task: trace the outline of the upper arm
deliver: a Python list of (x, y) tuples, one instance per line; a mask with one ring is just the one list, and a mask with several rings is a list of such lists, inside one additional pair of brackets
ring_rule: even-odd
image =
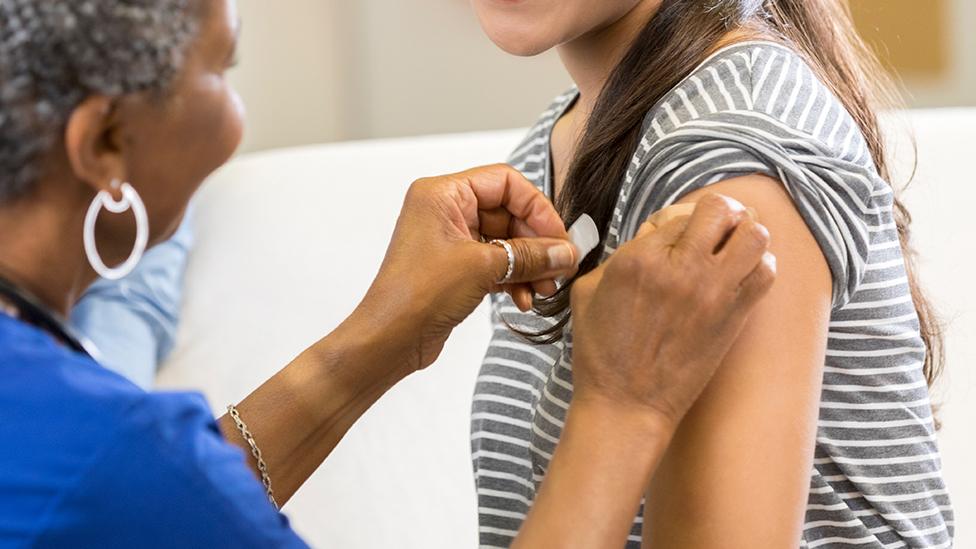
[(726, 180), (686, 195), (682, 202), (695, 201), (706, 191), (723, 193), (755, 209), (771, 235), (771, 251), (777, 256), (778, 278), (771, 291), (754, 310), (745, 327), (710, 384), (682, 422), (649, 487), (645, 509), (644, 546), (654, 548), (782, 547), (795, 545), (801, 537), (805, 506), (808, 496), (832, 291), (831, 273), (822, 251), (781, 183), (766, 176), (753, 175)]

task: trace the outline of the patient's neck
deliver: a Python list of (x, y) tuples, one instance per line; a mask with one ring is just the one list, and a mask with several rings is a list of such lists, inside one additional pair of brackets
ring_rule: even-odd
[(77, 298), (97, 277), (89, 265), (84, 251), (82, 234), (85, 209), (73, 205), (73, 198), (63, 191), (56, 196), (51, 196), (43, 190), (0, 206), (0, 276), (31, 294), (56, 313), (67, 317)]
[(554, 199), (560, 197), (578, 144), (587, 125), (589, 118), (609, 76), (643, 28), (656, 12), (661, 0), (641, 0), (638, 4), (620, 19), (606, 26), (590, 32), (559, 47), (559, 53), (563, 63), (580, 92), (578, 100), (556, 123), (553, 128), (550, 140)]
[(579, 99), (574, 107), (575, 115), (584, 119), (588, 117), (611, 73), (626, 53), (629, 47), (660, 7), (660, 0), (640, 0), (627, 14), (609, 25), (594, 30), (560, 46), (558, 50), (561, 60), (580, 91)]
[[(657, 13), (661, 6), (661, 0), (640, 0), (629, 12), (615, 22), (590, 32), (559, 47), (559, 54), (564, 65), (579, 89), (579, 96), (576, 102), (554, 125), (550, 141), (553, 167), (553, 189), (556, 197), (560, 196), (578, 145), (581, 140), (595, 106), (609, 78), (640, 33)], [(709, 53), (740, 40), (763, 37), (761, 31), (744, 27), (731, 30), (712, 47)]]

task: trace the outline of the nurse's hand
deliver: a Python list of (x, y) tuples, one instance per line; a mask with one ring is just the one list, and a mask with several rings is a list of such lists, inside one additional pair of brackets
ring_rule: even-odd
[[(396, 329), (416, 339), (415, 356), (410, 357), (417, 369), (425, 367), (435, 360), (452, 330), (474, 311), (488, 293), (504, 290), (508, 292), (522, 309), (530, 308), (533, 291), (548, 295), (556, 290), (552, 279), (574, 274), (577, 252), (570, 242), (563, 222), (548, 199), (514, 168), (502, 164), (477, 168), (455, 174), (418, 180), (409, 190), (382, 267), (358, 312), (385, 324), (396, 323)], [(508, 239), (515, 254), (514, 272), (508, 285), (498, 285), (510, 266), (505, 248), (483, 242), (493, 239)]]
[(769, 234), (738, 201), (712, 194), (699, 202), (693, 213), (668, 220), (659, 227), (648, 221), (635, 239), (625, 244), (600, 268), (577, 280), (572, 289), (574, 352), (574, 406), (594, 401), (649, 413), (661, 419), (666, 428), (675, 428), (717, 369), (737, 337), (754, 305), (768, 292), (775, 278), (775, 258), (768, 252)]

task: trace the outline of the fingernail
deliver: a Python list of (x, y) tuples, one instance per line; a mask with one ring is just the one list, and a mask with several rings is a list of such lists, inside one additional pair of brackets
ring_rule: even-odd
[(775, 273), (777, 264), (776, 256), (769, 252), (766, 252), (763, 257), (763, 260)]
[(755, 223), (755, 227), (758, 232), (766, 239), (768, 240), (770, 238), (770, 234), (767, 228), (763, 225), (759, 223)]
[(566, 243), (553, 246), (548, 249), (549, 268), (552, 270), (561, 270), (570, 268), (574, 266), (574, 254), (570, 244)]
[(726, 196), (723, 196), (733, 209), (739, 211), (743, 211), (747, 208), (738, 200), (734, 198)]
[(541, 298), (549, 298), (553, 296), (558, 290), (554, 283), (551, 289), (547, 286), (544, 291), (536, 291), (536, 297)]

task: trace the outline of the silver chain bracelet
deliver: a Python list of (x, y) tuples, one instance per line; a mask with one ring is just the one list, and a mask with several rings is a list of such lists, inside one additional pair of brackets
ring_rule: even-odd
[(261, 475), (261, 479), (266, 491), (267, 496), (270, 501), (276, 510), (280, 509), (273, 492), (270, 475), (269, 476), (267, 465), (263, 459), (262, 454), (253, 436), (242, 419), (235, 405), (231, 404), (227, 408), (228, 413), (235, 423), (243, 438), (250, 447), (252, 455), (256, 461), (258, 469)]

